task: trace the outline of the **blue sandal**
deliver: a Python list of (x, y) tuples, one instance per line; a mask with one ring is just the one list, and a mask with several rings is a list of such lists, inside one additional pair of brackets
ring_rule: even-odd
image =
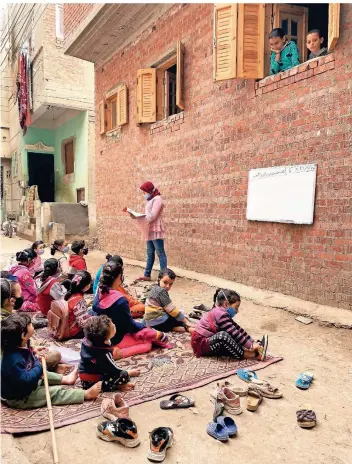
[(222, 425), (218, 423), (212, 422), (207, 425), (207, 433), (214, 438), (220, 441), (225, 442), (223, 441), (228, 441), (229, 437), (229, 435), (226, 428)]
[(254, 371), (248, 370), (239, 369), (237, 372), (237, 376), (242, 380), (249, 383), (261, 384), (264, 382), (260, 380), (259, 380), (256, 373)]
[(237, 427), (234, 420), (232, 418), (223, 416), (218, 416), (216, 420), (218, 424), (219, 424), (224, 427), (227, 432), (229, 437), (232, 437), (237, 435)]
[(296, 382), (296, 387), (300, 389), (307, 390), (310, 386), (313, 379), (314, 375), (312, 372), (306, 371), (308, 372), (301, 373), (299, 376), (299, 377)]

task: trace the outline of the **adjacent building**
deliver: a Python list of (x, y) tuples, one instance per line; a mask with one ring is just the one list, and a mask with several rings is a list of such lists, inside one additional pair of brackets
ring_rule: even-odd
[[(63, 4), (23, 4), (9, 4), (2, 10), (1, 59), (1, 122), (2, 198), (2, 220), (9, 211), (17, 215), (20, 233), (29, 238), (38, 238), (46, 227), (40, 207), (41, 203), (77, 203), (81, 201), (88, 203), (91, 229), (95, 228), (94, 182), (94, 69), (91, 63), (64, 54), (64, 18)], [(33, 200), (37, 202), (37, 214), (34, 215)], [(29, 190), (36, 185), (36, 192)]]
[[(351, 225), (352, 155), (352, 4), (329, 4), (98, 4), (65, 4), (65, 54), (95, 64), (95, 113), (96, 117), (95, 184), (99, 244), (102, 249), (139, 259), (144, 259), (145, 247), (134, 224), (122, 211), (123, 207), (143, 208), (143, 199), (137, 187), (145, 180), (153, 181), (164, 196), (169, 264), (230, 279), (257, 287), (278, 291), (311, 301), (352, 309), (352, 232)], [(314, 222), (310, 225), (247, 220), (246, 213), (249, 169), (307, 163), (317, 164)], [(273, 27), (281, 27), (300, 50), (301, 65), (270, 77), (268, 34)], [(329, 54), (307, 62), (306, 31), (319, 27)]]

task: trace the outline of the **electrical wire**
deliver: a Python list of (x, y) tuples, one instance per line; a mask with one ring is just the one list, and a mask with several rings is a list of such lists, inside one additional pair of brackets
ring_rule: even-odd
[[(2, 46), (6, 39), (6, 33), (9, 37), (13, 30), (16, 24), (15, 23), (16, 21), (23, 12), (26, 7), (27, 4), (23, 4), (22, 11), (20, 6), (18, 10), (17, 9), (17, 13), (11, 24), (11, 25), (9, 28), (9, 30), (6, 30), (6, 25), (3, 31), (4, 32), (1, 37), (1, 46)], [(23, 18), (23, 21), (27, 19), (28, 18)]]

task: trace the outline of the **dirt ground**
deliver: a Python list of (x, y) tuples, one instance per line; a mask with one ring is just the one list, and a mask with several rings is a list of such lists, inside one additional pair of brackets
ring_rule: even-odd
[[(195, 413), (190, 410), (162, 411), (159, 407), (159, 400), (132, 407), (130, 411), (132, 419), (136, 422), (141, 442), (140, 446), (134, 449), (127, 449), (116, 443), (106, 443), (97, 438), (95, 429), (102, 417), (58, 429), (56, 433), (61, 464), (102, 464), (108, 462), (145, 463), (149, 444), (148, 432), (158, 425), (172, 426), (175, 436), (175, 444), (168, 452), (166, 462), (173, 464), (200, 463), (205, 464), (222, 463), (230, 460), (239, 464), (258, 462), (262, 464), (352, 464), (352, 334), (350, 330), (322, 327), (315, 322), (306, 326), (294, 320), (294, 316), (281, 310), (260, 306), (244, 299), (237, 317), (237, 322), (256, 338), (267, 332), (269, 336), (269, 351), (285, 359), (258, 372), (259, 376), (268, 380), (281, 389), (285, 395), (279, 400), (265, 399), (256, 413), (247, 412), (242, 398), (243, 414), (234, 417), (239, 430), (238, 436), (225, 444), (218, 442), (206, 434), (206, 426), (212, 416), (212, 406), (209, 400), (209, 392), (216, 383), (186, 392), (188, 396), (196, 400)], [(7, 436), (2, 437), (2, 463), (7, 464), (27, 463), (46, 464), (52, 462), (50, 432), (29, 436), (16, 437), (13, 444)], [(178, 279), (171, 293), (172, 299), (187, 311), (201, 301), (210, 303), (215, 289), (203, 284), (185, 279)], [(317, 416), (317, 426), (311, 430), (300, 429), (296, 421), (296, 410), (306, 403), (311, 405)], [(25, 248), (26, 242), (16, 238), (2, 240), (1, 261), (2, 266), (13, 251)], [(298, 373), (308, 369), (316, 375), (309, 391), (300, 391), (294, 386)], [(126, 279), (128, 283), (141, 273), (140, 268), (126, 266)], [(102, 261), (88, 254), (89, 269), (95, 272)], [(242, 385), (235, 375), (228, 379)]]

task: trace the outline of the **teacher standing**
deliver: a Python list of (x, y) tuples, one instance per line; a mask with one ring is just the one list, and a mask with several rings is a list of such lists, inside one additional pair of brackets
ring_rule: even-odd
[(148, 229), (147, 244), (147, 259), (145, 271), (143, 276), (137, 279), (141, 281), (151, 281), (151, 274), (155, 259), (155, 252), (158, 256), (161, 270), (167, 267), (167, 258), (164, 247), (165, 231), (163, 220), (163, 206), (164, 208), (163, 200), (159, 191), (154, 186), (152, 182), (148, 181), (139, 186), (141, 191), (142, 191), (147, 202), (145, 207), (146, 221), (149, 227)]

